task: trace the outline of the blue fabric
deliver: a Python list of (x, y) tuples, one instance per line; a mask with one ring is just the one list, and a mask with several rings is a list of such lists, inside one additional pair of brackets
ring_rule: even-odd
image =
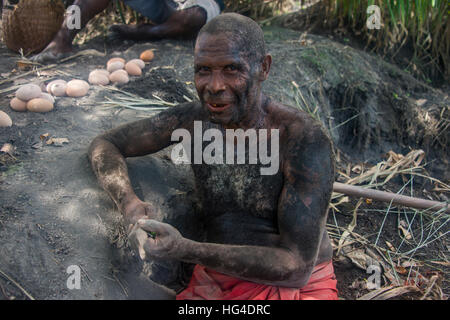
[(153, 22), (159, 24), (163, 23), (168, 18), (167, 9), (167, 5), (165, 0), (123, 0), (124, 4), (125, 4), (149, 19)]
[(215, 0), (215, 2), (219, 5), (220, 9), (220, 11), (223, 11), (225, 8), (224, 2), (221, 0)]
[[(168, 17), (167, 13), (166, 8), (168, 4), (173, 7), (174, 3), (169, 3), (167, 4), (166, 0), (123, 0), (123, 2), (134, 10), (138, 12), (144, 16), (148, 18), (153, 22), (159, 24), (163, 23)], [(223, 0), (213, 0), (219, 5), (221, 12), (225, 8)]]

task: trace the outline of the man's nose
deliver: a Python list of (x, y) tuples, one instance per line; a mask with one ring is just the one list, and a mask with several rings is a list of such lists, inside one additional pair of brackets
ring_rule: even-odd
[(212, 94), (216, 94), (220, 92), (225, 90), (225, 83), (222, 74), (218, 71), (213, 71), (211, 75), (211, 78), (209, 82), (207, 87), (208, 91)]

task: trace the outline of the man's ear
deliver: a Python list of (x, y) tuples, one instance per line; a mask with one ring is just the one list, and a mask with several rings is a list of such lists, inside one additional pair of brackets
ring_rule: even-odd
[(272, 61), (272, 58), (270, 54), (267, 54), (264, 58), (261, 65), (260, 80), (261, 81), (265, 81), (268, 77), (269, 74)]

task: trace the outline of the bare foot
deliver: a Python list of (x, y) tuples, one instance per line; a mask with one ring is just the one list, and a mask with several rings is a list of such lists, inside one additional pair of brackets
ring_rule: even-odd
[(52, 41), (44, 50), (29, 59), (35, 62), (42, 63), (47, 63), (56, 62), (61, 59), (69, 55), (72, 51), (73, 50), (71, 46), (63, 46), (59, 45), (55, 42)]
[(109, 36), (110, 39), (122, 39), (143, 40), (154, 39), (158, 38), (155, 32), (153, 32), (154, 25), (147, 24), (131, 25), (127, 25), (122, 24), (118, 25), (112, 25), (109, 29), (110, 33)]

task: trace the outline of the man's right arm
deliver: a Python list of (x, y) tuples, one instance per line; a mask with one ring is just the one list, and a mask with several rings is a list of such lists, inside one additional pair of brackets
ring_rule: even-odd
[(178, 128), (187, 126), (194, 113), (195, 104), (187, 104), (171, 108), (153, 117), (123, 125), (95, 138), (91, 144), (88, 152), (93, 170), (102, 188), (108, 193), (124, 216), (126, 225), (133, 224), (145, 215), (151, 218), (156, 218), (155, 209), (138, 199), (131, 185), (125, 160), (126, 157), (141, 156), (156, 152), (170, 145), (172, 132)]

